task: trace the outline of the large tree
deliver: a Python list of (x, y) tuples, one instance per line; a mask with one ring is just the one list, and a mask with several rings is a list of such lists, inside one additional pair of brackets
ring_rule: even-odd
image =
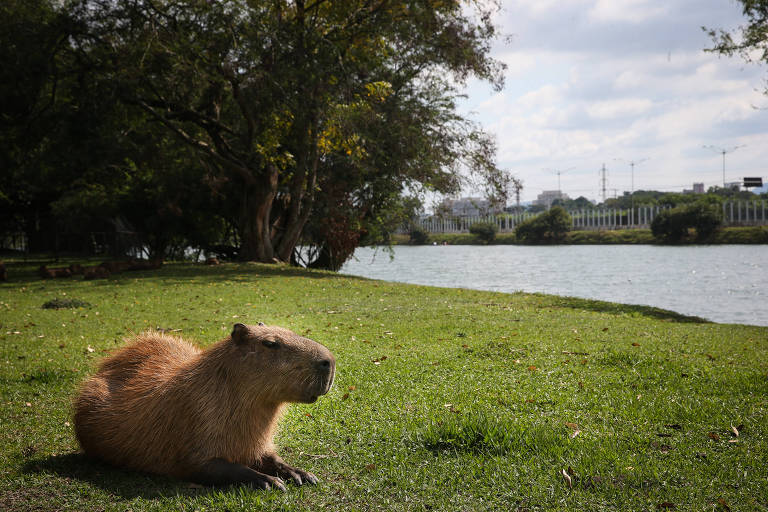
[(450, 191), (456, 188), (458, 162), (493, 173), (492, 145), (486, 136), (454, 113), (457, 87), (472, 75), (500, 86), (500, 65), (487, 55), (495, 31), (488, 11), (473, 2), (354, 0), (345, 2), (288, 0), (271, 1), (135, 0), (127, 3), (108, 0), (78, 0), (79, 19), (88, 29), (74, 38), (80, 51), (113, 87), (121, 101), (146, 113), (204, 158), (207, 166), (228, 191), (222, 214), (232, 216), (239, 231), (242, 259), (265, 261), (289, 261), (311, 217), (331, 205), (348, 217), (366, 218), (381, 199), (397, 197), (404, 188), (418, 186)]

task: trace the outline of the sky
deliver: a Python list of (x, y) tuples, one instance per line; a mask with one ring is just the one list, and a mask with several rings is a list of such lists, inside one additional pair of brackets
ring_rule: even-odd
[(600, 168), (606, 165), (607, 198), (631, 190), (681, 191), (700, 181), (707, 187), (723, 184), (723, 158), (719, 150), (725, 149), (726, 182), (739, 181), (746, 176), (760, 176), (768, 180), (768, 96), (763, 94), (768, 76), (768, 66), (747, 63), (738, 56), (726, 57), (703, 51), (713, 43), (701, 27), (733, 29), (746, 22), (738, 3), (731, 0), (502, 0), (502, 8), (495, 18), (505, 36), (496, 43), (491, 55), (507, 64), (504, 89), (497, 93), (486, 82), (470, 81), (460, 110), (497, 138), (498, 164), (523, 180), (522, 201), (531, 201), (544, 190), (557, 190), (560, 171), (560, 189), (570, 196), (602, 200)]

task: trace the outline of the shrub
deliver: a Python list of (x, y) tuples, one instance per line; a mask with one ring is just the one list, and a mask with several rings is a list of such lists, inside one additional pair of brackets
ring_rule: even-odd
[(477, 222), (472, 224), (469, 228), (469, 232), (477, 237), (486, 244), (492, 242), (495, 238), (498, 228), (495, 223), (487, 222)]
[(516, 227), (515, 232), (516, 237), (519, 241), (529, 243), (555, 242), (562, 241), (571, 227), (572, 221), (570, 216), (565, 209), (559, 206), (555, 207), (521, 223)]
[(425, 231), (415, 225), (411, 227), (409, 234), (409, 243), (413, 245), (424, 245), (428, 243), (429, 234)]
[(696, 238), (700, 241), (710, 237), (720, 226), (722, 222), (720, 211), (715, 205), (701, 201), (693, 204), (686, 205), (662, 211), (656, 216), (651, 224), (651, 230), (653, 235), (657, 240), (667, 242), (679, 242), (684, 240), (688, 235), (690, 227), (696, 230)]

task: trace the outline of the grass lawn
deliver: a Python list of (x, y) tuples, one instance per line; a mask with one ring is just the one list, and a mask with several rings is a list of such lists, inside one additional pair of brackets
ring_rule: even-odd
[[(767, 510), (768, 501), (768, 328), (713, 324), (656, 309), (534, 294), (506, 294), (394, 284), (275, 266), (233, 263), (216, 267), (168, 264), (159, 271), (124, 273), (107, 280), (62, 279), (44, 282), (33, 275), (39, 262), (10, 263), (11, 282), (0, 284), (0, 510), (354, 510)], [(315, 404), (291, 406), (283, 420), (277, 441), (285, 461), (315, 473), (322, 480), (316, 488), (289, 485), (288, 492), (202, 488), (166, 478), (114, 469), (81, 456), (73, 434), (70, 404), (79, 382), (92, 372), (97, 361), (133, 333), (152, 328), (173, 329), (205, 346), (226, 336), (235, 322), (260, 322), (291, 328), (328, 346), (338, 358), (335, 388)], [(42, 309), (52, 299), (78, 299), (91, 305), (77, 308)]]

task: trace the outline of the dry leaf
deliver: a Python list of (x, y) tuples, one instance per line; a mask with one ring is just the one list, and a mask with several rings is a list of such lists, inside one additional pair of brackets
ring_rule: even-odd
[(95, 349), (89, 345), (88, 344), (86, 351), (87, 349), (87, 352), (91, 353), (95, 351)]
[(356, 386), (350, 386), (347, 388), (351, 391), (352, 391), (356, 390)]
[(349, 393), (345, 393), (342, 397), (342, 400), (347, 400), (349, 397), (350, 396)]
[(677, 506), (673, 503), (669, 502), (663, 502), (658, 505), (657, 506), (658, 509), (675, 509), (676, 507)]
[(537, 369), (537, 367), (533, 365), (532, 365), (528, 367), (528, 370), (532, 371), (536, 371)]
[(641, 346), (640, 345), (639, 343), (635, 342), (634, 343), (633, 341), (632, 346), (637, 347)]
[(726, 512), (728, 512), (731, 510), (724, 498), (720, 497), (717, 501)]
[(26, 402), (25, 405), (27, 407), (32, 407), (32, 404), (30, 402)]
[(731, 424), (731, 429), (733, 433), (736, 437), (739, 437), (739, 430), (735, 427), (732, 425)]
[(369, 464), (365, 466), (365, 469), (370, 472), (374, 471), (376, 469), (376, 465), (374, 464)]
[(571, 477), (565, 469), (561, 469), (561, 473), (565, 482), (569, 489), (572, 489), (572, 479)]
[(719, 435), (713, 432), (709, 432), (708, 435), (709, 438), (715, 440), (715, 441), (719, 441), (720, 439)]
[(664, 427), (676, 430), (680, 430), (682, 429), (681, 425), (677, 424), (664, 424)]
[(577, 424), (570, 422), (565, 422), (565, 425), (569, 428), (573, 430), (579, 430), (579, 426)]
[(601, 330), (604, 332), (608, 331), (610, 329), (607, 327), (605, 327)]
[(580, 433), (580, 430), (576, 429), (570, 436), (570, 438), (573, 439)]

